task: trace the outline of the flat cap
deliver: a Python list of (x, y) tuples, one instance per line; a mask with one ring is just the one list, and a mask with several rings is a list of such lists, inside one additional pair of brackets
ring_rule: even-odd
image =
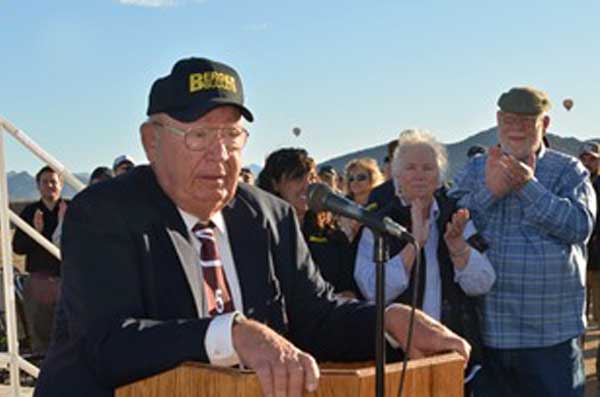
[(528, 87), (515, 87), (504, 93), (499, 98), (497, 104), (501, 111), (505, 112), (529, 115), (538, 115), (545, 112), (550, 109), (551, 105), (550, 101), (545, 93), (534, 88)]

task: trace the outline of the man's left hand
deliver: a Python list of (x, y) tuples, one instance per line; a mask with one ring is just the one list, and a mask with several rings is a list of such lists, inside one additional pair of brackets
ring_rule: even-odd
[(508, 171), (510, 174), (511, 180), (511, 184), (514, 190), (519, 190), (527, 184), (534, 176), (536, 162), (535, 153), (530, 153), (526, 161), (526, 163), (518, 160), (518, 159), (511, 155), (507, 155), (508, 161)]

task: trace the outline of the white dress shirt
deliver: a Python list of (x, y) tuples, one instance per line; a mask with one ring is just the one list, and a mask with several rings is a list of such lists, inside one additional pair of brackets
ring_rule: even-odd
[[(215, 225), (214, 234), (224, 272), (226, 276), (236, 311), (215, 316), (208, 326), (204, 342), (209, 360), (212, 365), (223, 366), (232, 366), (241, 363), (233, 346), (232, 335), (232, 328), (234, 315), (243, 313), (243, 304), (241, 290), (224, 220), (222, 213), (218, 212), (210, 219)], [(193, 227), (199, 222), (198, 218), (178, 208), (190, 235), (191, 243), (198, 253), (197, 258), (198, 273), (202, 278), (202, 272), (200, 262), (200, 252), (201, 244), (192, 231)], [(205, 304), (199, 318), (208, 317)], [(201, 283), (201, 278), (196, 282)]]
[[(437, 219), (439, 215), (439, 208), (435, 199), (431, 206), (429, 217), (429, 236), (424, 246), (425, 254), (426, 277), (424, 289), (423, 304), (423, 311), (439, 321), (441, 317), (441, 279), (437, 254), (438, 249), (439, 233), (437, 226)], [(495, 273), (486, 255), (481, 253), (471, 248), (468, 262), (463, 269), (455, 268), (455, 280), (467, 295), (476, 295), (483, 294), (489, 291), (495, 281)], [(372, 258), (373, 252), (374, 238), (372, 232), (365, 227), (358, 248), (354, 277), (360, 290), (367, 300), (374, 301), (376, 294), (375, 288), (376, 268)], [(402, 257), (399, 253), (386, 262), (385, 297), (386, 304), (390, 303), (406, 290), (410, 282)], [(465, 240), (477, 232), (470, 220), (465, 227), (463, 234)]]

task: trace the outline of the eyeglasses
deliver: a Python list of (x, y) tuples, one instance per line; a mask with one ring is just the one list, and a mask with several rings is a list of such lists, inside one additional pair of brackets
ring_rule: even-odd
[(249, 133), (244, 127), (238, 126), (234, 127), (230, 126), (222, 126), (200, 127), (193, 128), (186, 131), (157, 121), (151, 123), (170, 132), (184, 137), (184, 141), (187, 148), (192, 151), (203, 151), (218, 139), (222, 139), (228, 151), (237, 151), (242, 149), (245, 145)]
[(365, 181), (369, 179), (369, 177), (367, 174), (361, 173), (360, 174), (354, 175), (350, 175), (348, 178), (348, 183), (351, 183), (355, 181), (360, 182), (361, 182)]
[(538, 116), (518, 116), (514, 115), (502, 114), (502, 124), (507, 127), (519, 127), (522, 129), (527, 129), (535, 125), (538, 119)]

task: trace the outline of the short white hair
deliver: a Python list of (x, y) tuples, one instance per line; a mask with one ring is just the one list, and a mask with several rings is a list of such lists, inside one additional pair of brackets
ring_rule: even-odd
[(406, 129), (399, 134), (398, 145), (394, 152), (391, 167), (393, 177), (398, 177), (401, 168), (402, 162), (407, 152), (412, 148), (416, 146), (424, 146), (430, 148), (434, 156), (438, 170), (440, 186), (445, 179), (448, 166), (448, 155), (445, 146), (438, 141), (431, 133), (426, 130), (420, 129)]

